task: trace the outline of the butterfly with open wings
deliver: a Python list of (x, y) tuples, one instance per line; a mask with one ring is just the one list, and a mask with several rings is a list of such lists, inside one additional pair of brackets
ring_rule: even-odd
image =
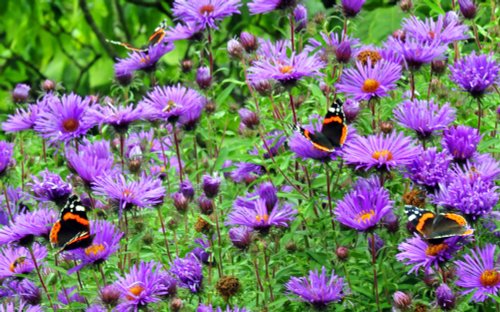
[[(160, 43), (165, 38), (167, 26), (167, 22), (168, 21), (164, 20), (155, 28), (155, 31), (151, 35), (148, 40), (149, 47), (150, 46), (154, 46)], [(111, 40), (106, 41), (112, 44), (121, 46), (129, 50), (137, 52), (148, 52), (149, 48), (139, 48), (135, 47), (129, 43)]]

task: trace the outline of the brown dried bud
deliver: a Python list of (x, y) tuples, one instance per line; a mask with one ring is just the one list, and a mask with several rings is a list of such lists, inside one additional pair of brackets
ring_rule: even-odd
[(217, 281), (216, 286), (217, 291), (225, 301), (229, 301), (228, 300), (239, 292), (241, 288), (241, 283), (240, 285), (239, 279), (233, 276), (223, 276)]
[(193, 63), (192, 60), (188, 59), (186, 59), (181, 61), (181, 67), (183, 72), (186, 73), (190, 72), (191, 71), (193, 67)]
[(382, 121), (379, 126), (382, 133), (388, 134), (392, 132), (394, 127), (393, 123), (390, 121)]
[(200, 233), (207, 234), (211, 232), (212, 226), (209, 222), (206, 221), (203, 217), (199, 216), (196, 223), (195, 224), (195, 231)]
[(336, 254), (339, 260), (344, 261), (346, 261), (349, 255), (349, 251), (347, 247), (343, 246), (339, 246), (336, 250)]
[(415, 206), (421, 208), (425, 207), (426, 200), (425, 195), (425, 193), (421, 190), (417, 189), (413, 189), (408, 192), (404, 194), (403, 193), (403, 198), (402, 198), (405, 205), (410, 205)]

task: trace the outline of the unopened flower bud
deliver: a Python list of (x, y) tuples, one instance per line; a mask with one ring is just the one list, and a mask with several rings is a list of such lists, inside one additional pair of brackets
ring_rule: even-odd
[(25, 84), (17, 84), (13, 90), (12, 93), (12, 98), (15, 104), (16, 103), (23, 103), (27, 101), (31, 87), (29, 85)]
[(473, 1), (474, 0), (458, 0), (459, 8), (460, 6), (460, 11), (464, 17), (464, 18), (469, 19), (474, 19), (476, 15), (477, 11), (477, 8)]
[(402, 310), (408, 309), (411, 305), (412, 303), (412, 299), (409, 295), (404, 292), (400, 291), (396, 291), (393, 295), (393, 299), (395, 307)]
[(196, 76), (196, 81), (200, 89), (207, 89), (211, 86), (212, 82), (212, 76), (211, 76), (209, 68), (205, 66), (203, 66), (198, 68)]
[(181, 67), (183, 72), (186, 73), (190, 72), (192, 70), (193, 64), (192, 60), (188, 59), (185, 59), (181, 61)]
[(241, 121), (246, 127), (250, 129), (254, 129), (260, 124), (260, 120), (257, 114), (254, 112), (250, 110), (245, 108), (242, 108), (238, 110), (238, 111)]
[(348, 123), (352, 123), (357, 117), (360, 111), (360, 106), (359, 102), (356, 101), (351, 99), (346, 99), (343, 105), (343, 108), (346, 119)]
[(220, 182), (221, 184), (221, 179), (218, 177), (213, 177), (208, 175), (204, 175), (203, 178), (202, 188), (205, 194), (208, 198), (212, 198), (216, 196), (219, 192)]
[(447, 66), (447, 61), (446, 59), (444, 60), (435, 60), (431, 62), (431, 66), (432, 72), (438, 75), (442, 75), (446, 70)]
[(347, 247), (343, 246), (339, 246), (336, 250), (336, 254), (339, 260), (344, 261), (346, 261), (349, 255), (349, 251)]
[(401, 0), (400, 5), (401, 10), (404, 12), (410, 12), (413, 7), (413, 5), (412, 0)]
[(178, 298), (175, 298), (171, 301), (170, 306), (171, 310), (174, 312), (179, 312), (183, 307), (183, 303), (182, 299)]
[(56, 87), (56, 83), (54, 81), (47, 79), (43, 81), (42, 85), (42, 89), (46, 92), (54, 91)]
[(185, 214), (188, 209), (189, 203), (188, 199), (180, 192), (177, 192), (173, 194), (172, 197), (174, 201), (174, 206), (179, 213), (184, 214)]
[(227, 50), (230, 56), (236, 59), (240, 59), (243, 55), (244, 48), (240, 42), (239, 42), (235, 39), (231, 39), (230, 41), (229, 39), (227, 46)]
[(392, 132), (394, 127), (393, 123), (390, 121), (383, 121), (381, 122), (380, 123), (380, 129), (382, 133), (388, 134)]
[(337, 62), (342, 63), (347, 63), (350, 61), (352, 54), (352, 49), (350, 43), (346, 41), (342, 41), (337, 47), (335, 54)]
[(259, 80), (261, 81), (252, 82), (252, 85), (253, 87), (260, 95), (265, 96), (270, 94), (272, 90), (272, 86), (270, 82), (267, 80)]
[(204, 195), (203, 195), (199, 197), (198, 202), (201, 213), (205, 215), (209, 215), (213, 213), (214, 208), (214, 204), (212, 200), (208, 198)]
[(299, 32), (307, 27), (307, 20), (308, 22), (307, 15), (307, 10), (303, 5), (299, 4), (300, 5), (297, 5), (293, 12), (294, 17), (296, 26), (295, 28), (295, 32)]
[(247, 32), (242, 32), (240, 35), (240, 41), (244, 49), (249, 53), (250, 53), (256, 50), (258, 46), (256, 37), (253, 35)]
[(113, 285), (108, 285), (104, 287), (103, 287), (99, 293), (99, 296), (103, 304), (107, 305), (105, 306), (113, 307), (117, 305), (121, 295), (120, 291)]

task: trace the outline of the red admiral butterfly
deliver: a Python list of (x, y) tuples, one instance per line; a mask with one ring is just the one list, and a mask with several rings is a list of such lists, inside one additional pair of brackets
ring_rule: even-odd
[(68, 199), (60, 214), (59, 220), (55, 222), (50, 233), (50, 241), (53, 247), (61, 248), (56, 252), (59, 253), (66, 250), (70, 250), (87, 247), (92, 243), (93, 235), (90, 235), (90, 230), (89, 221), (87, 217), (87, 209), (81, 202), (77, 195), (71, 195)]
[(327, 152), (333, 152), (336, 147), (341, 147), (345, 142), (348, 132), (348, 128), (345, 122), (345, 115), (342, 106), (343, 104), (338, 98), (330, 107), (324, 119), (322, 128), (320, 132), (315, 132), (313, 133), (308, 130), (296, 125), (296, 129), (308, 140), (312, 143), (315, 148)]
[(409, 221), (414, 225), (417, 232), (426, 240), (437, 240), (457, 236), (467, 236), (473, 234), (474, 230), (470, 228), (466, 219), (461, 215), (454, 213), (441, 213), (436, 215), (435, 213), (406, 204), (405, 209)]
[[(149, 45), (153, 45), (153, 46), (161, 42), (165, 36), (166, 35), (167, 21), (168, 20), (163, 20), (155, 30), (153, 34), (149, 37), (148, 42), (149, 40)], [(106, 41), (109, 42), (109, 43), (122, 46), (129, 50), (135, 51), (138, 52), (148, 52), (148, 48), (137, 48), (128, 43), (118, 41), (108, 40)]]

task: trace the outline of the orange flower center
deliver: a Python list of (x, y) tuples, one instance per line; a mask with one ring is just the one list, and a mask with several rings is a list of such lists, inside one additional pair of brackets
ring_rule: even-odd
[(200, 14), (204, 15), (207, 14), (212, 13), (214, 11), (215, 7), (211, 4), (208, 4), (201, 6), (200, 10)]
[(129, 288), (129, 293), (132, 295), (128, 295), (125, 297), (129, 300), (132, 300), (136, 298), (138, 296), (144, 291), (144, 287), (143, 287), (140, 285), (136, 285)]
[(262, 215), (257, 215), (255, 218), (257, 222), (263, 222), (261, 221), (268, 222), (269, 218), (269, 215), (268, 214), (264, 214)]
[(433, 31), (429, 31), (428, 36), (429, 34), (430, 39), (434, 39), (436, 35), (437, 34)]
[(15, 261), (10, 264), (9, 269), (10, 272), (14, 273), (16, 268), (20, 265), (24, 263), (26, 259), (26, 257), (20, 257), (15, 260)]
[(147, 55), (146, 56), (140, 59), (141, 64), (142, 63), (146, 63), (150, 61), (150, 57), (151, 56)]
[(365, 223), (371, 220), (371, 218), (375, 215), (375, 211), (372, 209), (368, 211), (363, 211), (358, 214), (356, 218), (357, 222), (360, 223)]
[(283, 74), (287, 74), (289, 73), (293, 70), (293, 66), (287, 65), (285, 65), (280, 67), (280, 72)]
[(480, 281), (482, 285), (486, 287), (491, 286), (495, 286), (500, 283), (500, 274), (498, 271), (494, 270), (486, 270), (481, 274), (480, 279)]
[(129, 196), (132, 195), (133, 192), (131, 190), (127, 189), (126, 188), (123, 192), (124, 197), (125, 196)]
[(63, 121), (63, 127), (66, 132), (73, 132), (77, 130), (79, 126), (79, 121), (73, 118), (70, 118)]
[(105, 250), (105, 249), (104, 245), (100, 244), (93, 244), (85, 249), (85, 254), (88, 256), (92, 255), (95, 256), (100, 252)]
[(431, 244), (427, 247), (426, 251), (426, 255), (429, 256), (435, 256), (442, 251), (446, 250), (448, 247), (448, 245), (444, 243), (440, 243), (442, 244), (434, 244), (436, 245)]
[(364, 81), (362, 88), (361, 88), (363, 92), (368, 93), (372, 93), (378, 90), (380, 84), (381, 83), (374, 79), (369, 78)]
[(380, 151), (376, 151), (372, 154), (372, 158), (378, 160), (381, 158), (384, 160), (389, 161), (393, 159), (393, 154), (388, 150), (385, 149)]

